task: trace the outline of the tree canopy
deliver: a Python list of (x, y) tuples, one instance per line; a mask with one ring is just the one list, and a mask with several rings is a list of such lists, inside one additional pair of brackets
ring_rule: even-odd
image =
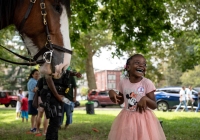
[[(154, 82), (158, 83), (159, 81), (166, 80), (168, 85), (181, 84), (179, 78), (182, 72), (186, 72), (190, 69), (194, 69), (199, 63), (200, 56), (199, 23), (200, 4), (198, 0), (191, 1), (189, 0), (151, 0), (147, 1), (131, 0), (77, 0), (73, 0), (71, 5), (70, 36), (71, 42), (74, 52), (72, 59), (72, 64), (73, 68), (79, 71), (87, 73), (88, 81), (92, 86), (89, 88), (94, 88), (94, 78), (92, 57), (100, 53), (100, 48), (105, 47), (109, 49), (111, 46), (116, 48), (116, 51), (111, 54), (119, 56), (124, 52), (130, 55), (134, 53), (143, 53), (148, 60), (149, 67), (147, 76), (153, 78)], [(10, 26), (6, 31), (4, 30), (0, 32), (0, 44), (5, 44), (12, 40), (14, 35), (18, 35), (14, 30), (14, 26)], [(6, 53), (0, 48), (0, 55), (6, 57), (4, 58), (16, 59)], [(18, 52), (25, 55), (27, 54), (26, 49)], [(13, 48), (11, 45), (7, 47)], [(173, 76), (174, 73), (177, 76)]]

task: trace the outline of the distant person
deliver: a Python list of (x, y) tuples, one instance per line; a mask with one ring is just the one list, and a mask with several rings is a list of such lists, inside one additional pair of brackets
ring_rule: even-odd
[(179, 93), (180, 97), (180, 99), (179, 97), (180, 102), (175, 111), (176, 113), (178, 111), (182, 104), (183, 105), (186, 107), (182, 110), (186, 109), (184, 110), (188, 111), (188, 109), (186, 103), (186, 93), (187, 95), (185, 87), (183, 86)]
[(16, 119), (19, 119), (21, 114), (21, 101), (23, 97), (22, 93), (22, 89), (20, 88), (18, 91), (17, 95), (17, 99), (16, 110)]
[(195, 112), (199, 112), (197, 111), (200, 110), (200, 91), (198, 94), (198, 105)]
[(60, 125), (60, 129), (64, 119), (64, 115), (66, 112), (66, 122), (64, 128), (66, 129), (68, 128), (71, 123), (72, 125), (73, 117), (73, 113), (76, 100), (77, 91), (77, 87), (76, 82), (74, 76), (78, 77), (79, 79), (81, 76), (81, 74), (80, 73), (76, 73), (72, 74), (72, 72), (68, 70), (67, 69), (67, 73), (69, 73), (68, 85), (69, 85), (68, 89), (66, 89), (63, 95), (71, 101), (71, 104), (62, 103), (64, 104), (61, 121)]
[(113, 90), (109, 90), (109, 96), (112, 102), (119, 104), (125, 103), (125, 107), (118, 115), (115, 119), (113, 123), (110, 131), (108, 136), (108, 140), (166, 140), (166, 138), (160, 123), (154, 114), (152, 110), (157, 108), (157, 106), (154, 93), (156, 89), (152, 81), (144, 77), (146, 70), (146, 61), (143, 55), (139, 54), (135, 54), (129, 58), (126, 63), (125, 71), (127, 72), (126, 76), (120, 81), (119, 86), (119, 95)]
[(192, 97), (192, 88), (190, 85), (189, 87), (186, 91), (187, 95), (186, 93), (186, 101), (187, 107), (190, 106), (191, 106), (191, 111), (193, 111), (193, 107), (194, 99)]
[(23, 123), (25, 118), (27, 123), (28, 121), (28, 101), (27, 97), (28, 99), (28, 94), (26, 94), (26, 96), (22, 98), (21, 105), (21, 112), (22, 110), (21, 114), (22, 118), (22, 121)]
[(30, 132), (35, 132), (36, 130), (36, 121), (38, 112), (36, 108), (34, 108), (32, 104), (33, 102), (33, 98), (36, 91), (35, 86), (36, 88), (37, 82), (38, 78), (39, 80), (40, 75), (38, 70), (37, 69), (33, 69), (35, 70), (32, 70), (29, 76), (29, 80), (27, 84), (28, 92), (29, 96), (28, 97), (28, 114), (31, 115), (31, 127)]

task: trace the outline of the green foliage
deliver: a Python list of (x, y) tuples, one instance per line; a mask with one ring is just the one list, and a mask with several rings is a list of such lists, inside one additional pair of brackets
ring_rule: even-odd
[(88, 94), (88, 90), (90, 90), (86, 87), (82, 87), (80, 91), (81, 95), (83, 95), (83, 96)]
[[(152, 0), (148, 1), (128, 0), (81, 0), (82, 1), (73, 0), (71, 8), (72, 13), (70, 23), (70, 38), (74, 53), (72, 57), (71, 66), (78, 71), (82, 73), (87, 72), (88, 76), (94, 70), (88, 70), (88, 68), (93, 69), (92, 65), (92, 57), (101, 53), (99, 48), (104, 47), (109, 49), (112, 45), (116, 47), (116, 51), (111, 54), (120, 56), (124, 52), (128, 52), (128, 54), (139, 53), (144, 54), (148, 62), (148, 73), (145, 75), (157, 84), (162, 80), (167, 80), (166, 85), (176, 85), (181, 84), (180, 77), (182, 72), (185, 72), (190, 69), (194, 69), (195, 66), (199, 65), (200, 57), (200, 53), (199, 26), (200, 18), (199, 14), (200, 10), (199, 0), (177, 0), (173, 1), (167, 0)], [(27, 56), (27, 52), (23, 46), (22, 40), (13, 40), (14, 36), (20, 36), (15, 30), (15, 26), (8, 26), (8, 27), (0, 31), (0, 44), (4, 45), (8, 48), (13, 50), (18, 53)], [(21, 61), (1, 48), (0, 49), (0, 56), (7, 59), (12, 60)], [(8, 64), (0, 61), (1, 68), (5, 67), (12, 68), (9, 72), (13, 73), (18, 69)], [(1, 80), (10, 83), (8, 81), (8, 77)], [(8, 45), (10, 41), (15, 45)], [(88, 83), (96, 83), (93, 81), (88, 81)], [(0, 76), (3, 76), (3, 71), (1, 71)], [(156, 66), (153, 62), (159, 63)], [(168, 63), (167, 67), (162, 66)], [(86, 64), (91, 64), (90, 67)], [(1, 85), (6, 84), (2, 82)]]
[(149, 51), (148, 46), (149, 43), (153, 41), (161, 41), (162, 35), (161, 33), (164, 31), (168, 32), (171, 28), (171, 24), (169, 18), (165, 5), (164, 6), (165, 1), (161, 0), (152, 0), (147, 2), (139, 1), (126, 0), (126, 1), (111, 0), (111, 1), (106, 0), (102, 0), (102, 4), (105, 8), (105, 12), (102, 12), (102, 18), (107, 20), (107, 21), (111, 26), (111, 28), (113, 32), (113, 39), (116, 43), (117, 47), (117, 51), (123, 50), (123, 51), (129, 48), (136, 48), (136, 50), (141, 51), (146, 54)]
[[(0, 61), (0, 67), (2, 71), (0, 73), (0, 79), (1, 77), (0, 86), (4, 87), (3, 88), (3, 89), (10, 90), (14, 90), (20, 87), (24, 88), (25, 91), (28, 77), (30, 72), (30, 68), (26, 66), (20, 66), (12, 64), (2, 61)], [(28, 54), (26, 49), (23, 45), (23, 43), (19, 36), (18, 32), (16, 32), (15, 27), (16, 26), (11, 25), (6, 28), (2, 29), (0, 32), (0, 45), (1, 45), (18, 54), (28, 57)], [(23, 62), (23, 60), (22, 60), (13, 54), (0, 47), (0, 57), (11, 61), (19, 62)]]
[(200, 73), (199, 68), (200, 70), (200, 65), (197, 66), (196, 65), (194, 70), (189, 70), (183, 73), (183, 74), (180, 78), (184, 86), (185, 85), (195, 87), (199, 87), (200, 85), (200, 80), (199, 76), (200, 78)]

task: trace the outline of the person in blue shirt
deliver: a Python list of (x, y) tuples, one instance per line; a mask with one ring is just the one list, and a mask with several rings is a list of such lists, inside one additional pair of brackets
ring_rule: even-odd
[(29, 80), (27, 84), (28, 94), (28, 114), (31, 115), (31, 130), (29, 131), (34, 132), (36, 131), (36, 124), (37, 114), (38, 112), (36, 108), (34, 108), (32, 104), (34, 95), (36, 91), (36, 88), (37, 82), (40, 77), (39, 71), (37, 69), (33, 69), (30, 74), (29, 76)]

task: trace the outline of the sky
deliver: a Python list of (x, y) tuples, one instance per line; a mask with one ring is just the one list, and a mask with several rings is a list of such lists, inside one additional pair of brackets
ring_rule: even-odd
[(113, 50), (109, 51), (106, 49), (101, 49), (102, 52), (99, 57), (95, 56), (93, 58), (93, 65), (95, 69), (104, 70), (112, 70), (120, 67), (124, 67), (124, 66), (126, 62), (127, 56), (121, 57), (120, 58), (116, 57), (112, 58), (112, 54), (111, 54)]

